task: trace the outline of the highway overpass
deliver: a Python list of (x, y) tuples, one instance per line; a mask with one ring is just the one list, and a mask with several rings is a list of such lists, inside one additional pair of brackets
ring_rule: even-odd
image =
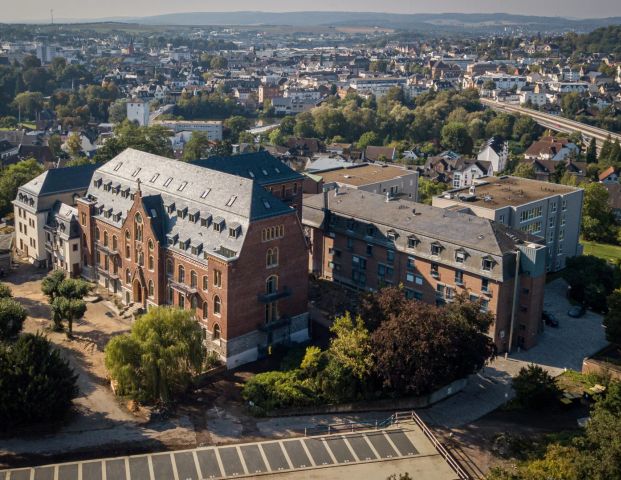
[(485, 106), (501, 112), (524, 115), (530, 117), (540, 125), (544, 127), (558, 132), (571, 133), (577, 132), (581, 133), (585, 142), (589, 142), (591, 138), (595, 138), (597, 143), (598, 150), (600, 149), (604, 141), (610, 136), (613, 141), (618, 139), (621, 143), (621, 135), (609, 131), (572, 120), (561, 117), (514, 105), (483, 98), (481, 98), (481, 103)]

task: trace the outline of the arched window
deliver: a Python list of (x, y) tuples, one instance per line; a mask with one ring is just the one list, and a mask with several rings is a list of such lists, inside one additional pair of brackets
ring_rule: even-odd
[(216, 341), (219, 340), (220, 340), (221, 332), (220, 327), (218, 324), (214, 324), (213, 332), (212, 336), (212, 340)]
[(269, 269), (269, 267), (273, 267), (278, 265), (278, 249), (279, 248), (275, 247), (274, 248), (270, 248), (267, 250), (266, 259), (266, 265)]
[(87, 239), (86, 234), (83, 233), (83, 237), (82, 238), (83, 242), (83, 246), (86, 247), (87, 245)]
[(135, 217), (134, 228), (134, 232), (135, 240), (138, 241), (142, 241), (143, 233), (143, 222), (142, 217), (140, 213), (136, 213)]
[(202, 313), (202, 317), (203, 319), (207, 319), (208, 317), (208, 302), (204, 301), (206, 302), (203, 302)]
[(208, 289), (208, 284), (209, 282), (207, 274), (202, 277), (202, 289), (205, 291), (209, 290)]
[(149, 255), (148, 262), (148, 269), (152, 271), (154, 270), (154, 259), (153, 255)]
[(140, 266), (144, 266), (144, 253), (141, 251), (137, 253), (137, 257), (138, 263)]
[(192, 309), (195, 310), (198, 308), (198, 300), (196, 296), (195, 295), (191, 297), (190, 304)]
[(214, 309), (213, 307), (214, 314), (219, 315), (221, 314), (221, 302), (220, 297), (216, 295), (214, 298)]
[(104, 246), (108, 246), (108, 242), (109, 238), (108, 233), (109, 232), (105, 231), (104, 232), (103, 238)]
[(172, 259), (168, 258), (166, 261), (166, 274), (170, 276), (173, 276), (174, 272), (174, 263)]
[(153, 297), (154, 295), (154, 284), (152, 280), (149, 280), (148, 285), (148, 295), (149, 297)]
[(198, 282), (198, 278), (196, 273), (193, 269), (190, 274), (190, 286), (193, 288), (197, 288)]
[(126, 259), (130, 259), (131, 255), (131, 251), (130, 246), (131, 245), (127, 244), (125, 246), (125, 257)]
[(128, 228), (125, 232), (125, 239), (129, 241), (131, 238), (130, 232)]
[(277, 292), (278, 288), (278, 277), (275, 275), (271, 275), (266, 281), (266, 294), (272, 294)]
[(148, 244), (148, 249), (149, 251), (153, 251), (154, 249), (154, 244), (152, 239), (149, 239)]
[(131, 283), (131, 274), (129, 269), (126, 269), (125, 279), (127, 284)]
[(118, 240), (116, 235), (113, 235), (112, 238), (112, 247), (113, 251), (116, 251), (118, 248)]
[(185, 270), (183, 266), (184, 265), (179, 265), (178, 270), (178, 280), (180, 283), (184, 283), (185, 279)]
[(100, 239), (100, 230), (97, 226), (95, 229), (95, 238), (98, 242)]

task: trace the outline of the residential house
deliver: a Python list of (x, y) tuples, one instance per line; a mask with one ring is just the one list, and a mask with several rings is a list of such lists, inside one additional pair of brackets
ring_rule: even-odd
[(508, 142), (497, 136), (493, 136), (485, 143), (477, 155), (477, 160), (491, 162), (494, 174), (503, 171), (506, 167), (509, 153)]

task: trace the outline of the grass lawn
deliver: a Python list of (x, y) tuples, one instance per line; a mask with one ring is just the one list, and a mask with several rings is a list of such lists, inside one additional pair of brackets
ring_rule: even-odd
[(621, 260), (621, 246), (617, 246), (608, 244), (604, 244), (582, 240), (580, 241), (584, 246), (584, 254), (588, 255), (592, 255), (606, 260)]

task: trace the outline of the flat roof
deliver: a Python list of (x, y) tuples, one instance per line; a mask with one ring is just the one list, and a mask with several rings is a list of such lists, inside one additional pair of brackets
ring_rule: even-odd
[(448, 193), (452, 195), (451, 200), (466, 205), (474, 205), (492, 209), (502, 208), (508, 206), (517, 206), (541, 200), (550, 196), (570, 194), (582, 189), (560, 184), (509, 176), (485, 178), (475, 185), (475, 192), (472, 196), (468, 187), (450, 190), (435, 198), (445, 198)]
[(325, 183), (334, 182), (356, 186), (361, 186), (402, 177), (410, 174), (414, 174), (415, 170), (408, 170), (400, 167), (372, 164), (366, 164), (347, 168), (340, 168), (323, 172), (313, 172), (317, 175), (321, 175)]

